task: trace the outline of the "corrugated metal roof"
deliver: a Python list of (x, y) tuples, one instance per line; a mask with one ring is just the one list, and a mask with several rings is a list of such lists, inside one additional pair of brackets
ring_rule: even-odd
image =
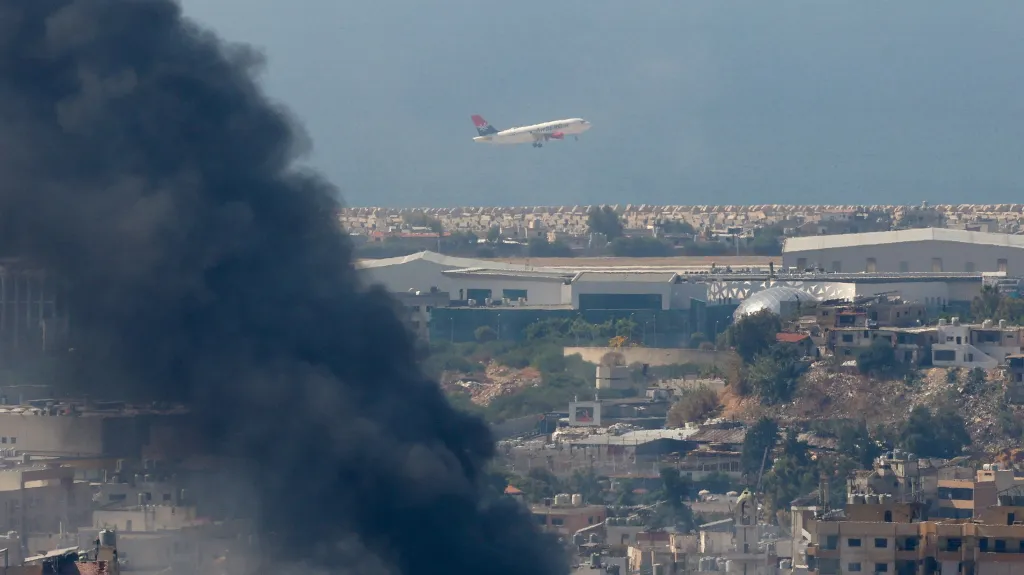
[(386, 267), (405, 264), (422, 260), (453, 268), (485, 268), (495, 270), (529, 270), (528, 266), (468, 258), (449, 256), (428, 251), (424, 251), (405, 256), (389, 258), (357, 260), (355, 266), (362, 269)]
[(1024, 248), (1024, 236), (996, 233), (976, 232), (943, 228), (919, 228), (903, 230), (786, 238), (783, 250), (786, 253), (848, 247), (868, 246), (927, 241), (940, 241), (1019, 248)]
[(578, 440), (571, 441), (570, 445), (639, 445), (662, 439), (666, 439), (683, 441), (699, 431), (695, 428), (638, 430), (619, 435), (613, 435), (607, 434), (595, 435)]
[(603, 272), (591, 271), (579, 273), (573, 282), (639, 282), (662, 283), (669, 283), (675, 280), (677, 274), (670, 272)]
[(544, 280), (561, 282), (569, 280), (573, 277), (573, 273), (554, 271), (532, 270), (498, 270), (487, 268), (461, 268), (457, 269), (443, 270), (441, 273), (446, 276), (464, 276), (477, 277), (500, 278)]

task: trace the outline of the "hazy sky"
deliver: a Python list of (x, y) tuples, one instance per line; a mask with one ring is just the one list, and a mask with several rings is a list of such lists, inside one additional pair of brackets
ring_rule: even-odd
[[(922, 201), (975, 203), (1024, 202), (1024, 66), (1024, 3), (1020, 0), (867, 0), (642, 0), (521, 0), (513, 1), (326, 0), (183, 0), (186, 13), (231, 39), (259, 46), (269, 59), (264, 81), (270, 95), (288, 105), (305, 125), (315, 145), (309, 162), (338, 184), (348, 205), (436, 206), (601, 203), (918, 203)], [(590, 120), (594, 127), (579, 141), (554, 142), (538, 150), (530, 146), (496, 147), (473, 143), (472, 113), (480, 113), (498, 128), (576, 116)]]

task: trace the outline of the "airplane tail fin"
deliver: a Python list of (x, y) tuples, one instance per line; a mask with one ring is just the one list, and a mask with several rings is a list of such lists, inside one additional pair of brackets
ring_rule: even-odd
[(472, 115), (471, 118), (480, 136), (492, 135), (498, 132), (498, 131), (480, 115)]

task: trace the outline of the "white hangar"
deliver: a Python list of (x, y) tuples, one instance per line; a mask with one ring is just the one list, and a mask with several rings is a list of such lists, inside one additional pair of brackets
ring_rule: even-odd
[(472, 301), (481, 306), (487, 301), (578, 309), (636, 309), (655, 310), (688, 309), (691, 299), (707, 301), (708, 285), (704, 278), (694, 278), (668, 270), (651, 268), (585, 269), (525, 266), (498, 262), (446, 256), (430, 252), (423, 252), (405, 257), (360, 261), (357, 266), (365, 281), (382, 285), (393, 294), (414, 291), (430, 292), (432, 288), (448, 294), (452, 303)]
[(1024, 236), (996, 233), (989, 233), (940, 228), (922, 228), (893, 231), (787, 238), (783, 251), (783, 267), (796, 269), (820, 268), (830, 272), (851, 273), (865, 272), (870, 273), (965, 273), (1004, 272), (1012, 275), (1024, 273)]

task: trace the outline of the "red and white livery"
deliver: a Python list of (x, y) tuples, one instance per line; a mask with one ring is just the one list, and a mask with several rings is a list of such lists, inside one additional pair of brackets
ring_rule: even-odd
[(530, 143), (535, 147), (542, 147), (544, 143), (550, 140), (563, 140), (567, 136), (571, 136), (578, 141), (578, 135), (590, 129), (591, 123), (581, 118), (574, 118), (552, 121), (498, 131), (480, 115), (471, 116), (479, 135), (472, 139), (477, 142), (495, 144), (519, 144)]

